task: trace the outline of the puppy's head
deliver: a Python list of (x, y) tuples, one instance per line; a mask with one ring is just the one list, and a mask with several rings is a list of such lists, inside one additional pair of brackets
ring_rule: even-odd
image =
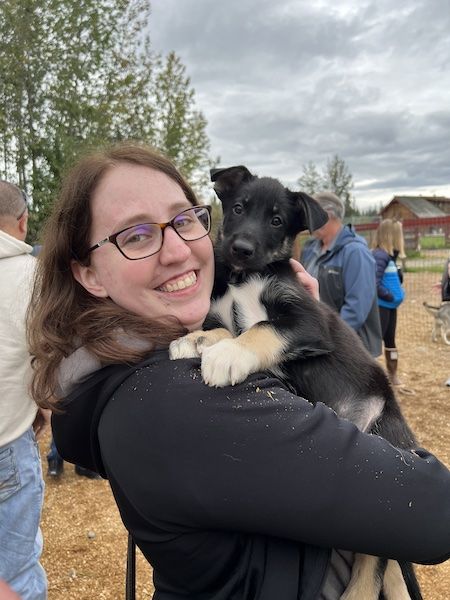
[(275, 179), (264, 177), (260, 178), (251, 174), (245, 166), (237, 166), (224, 169), (211, 169), (211, 177), (217, 195), (222, 202), (223, 212), (223, 222), (219, 234), (219, 247), (222, 259), (235, 271), (257, 271), (274, 262), (291, 256), (293, 241), (298, 233), (307, 229), (313, 231), (323, 226), (328, 219), (328, 215), (313, 198), (301, 192), (292, 192)]

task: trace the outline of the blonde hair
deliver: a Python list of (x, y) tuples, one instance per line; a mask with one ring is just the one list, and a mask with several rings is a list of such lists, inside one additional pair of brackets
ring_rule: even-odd
[[(34, 399), (40, 406), (52, 408), (57, 403), (58, 371), (61, 361), (82, 345), (103, 364), (136, 362), (148, 355), (148, 349), (157, 345), (164, 345), (187, 331), (176, 319), (168, 316), (164, 319), (145, 318), (131, 313), (115, 304), (110, 298), (99, 298), (90, 294), (73, 277), (71, 267), (73, 259), (88, 266), (90, 258), (91, 200), (98, 185), (109, 171), (120, 163), (129, 163), (147, 167), (164, 173), (181, 187), (188, 201), (193, 205), (198, 204), (194, 193), (173, 164), (166, 158), (153, 149), (140, 144), (128, 142), (113, 146), (86, 156), (77, 163), (64, 180), (59, 198), (55, 204), (44, 231), (42, 250), (39, 257), (36, 279), (28, 313), (28, 337), (33, 369), (31, 392)], [(130, 337), (144, 343), (129, 344)]]
[(398, 258), (402, 259), (406, 258), (404, 238), (403, 231), (402, 223), (399, 221), (393, 221), (393, 245), (394, 251), (398, 251)]
[(392, 256), (394, 252), (394, 232), (393, 221), (390, 219), (385, 219), (380, 222), (378, 227), (376, 231), (375, 240), (375, 246), (385, 250), (388, 254)]

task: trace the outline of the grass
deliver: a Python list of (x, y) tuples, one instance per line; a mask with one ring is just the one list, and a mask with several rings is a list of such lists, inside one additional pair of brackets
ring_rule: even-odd
[(420, 245), (422, 249), (441, 249), (446, 247), (445, 238), (444, 234), (439, 236), (424, 236), (420, 238)]
[(405, 272), (410, 273), (421, 273), (425, 272), (434, 273), (439, 273), (441, 276), (443, 269), (443, 267), (438, 265), (428, 265), (413, 267), (406, 265), (406, 267)]

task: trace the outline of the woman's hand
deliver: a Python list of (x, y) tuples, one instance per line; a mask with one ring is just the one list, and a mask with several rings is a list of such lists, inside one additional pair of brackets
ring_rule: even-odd
[(306, 290), (317, 300), (319, 300), (319, 285), (317, 279), (311, 276), (297, 260), (290, 258), (290, 264), (295, 274), (299, 281)]
[(50, 424), (51, 416), (51, 410), (47, 409), (39, 408), (33, 423), (33, 428), (36, 440), (39, 440)]

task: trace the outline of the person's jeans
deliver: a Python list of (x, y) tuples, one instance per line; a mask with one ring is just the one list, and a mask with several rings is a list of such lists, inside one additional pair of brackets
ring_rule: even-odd
[(39, 560), (42, 550), (42, 535), (39, 527), (44, 489), (39, 451), (31, 428), (10, 444), (0, 447), (0, 578), (6, 581), (22, 600), (45, 600), (47, 596), (47, 578)]

